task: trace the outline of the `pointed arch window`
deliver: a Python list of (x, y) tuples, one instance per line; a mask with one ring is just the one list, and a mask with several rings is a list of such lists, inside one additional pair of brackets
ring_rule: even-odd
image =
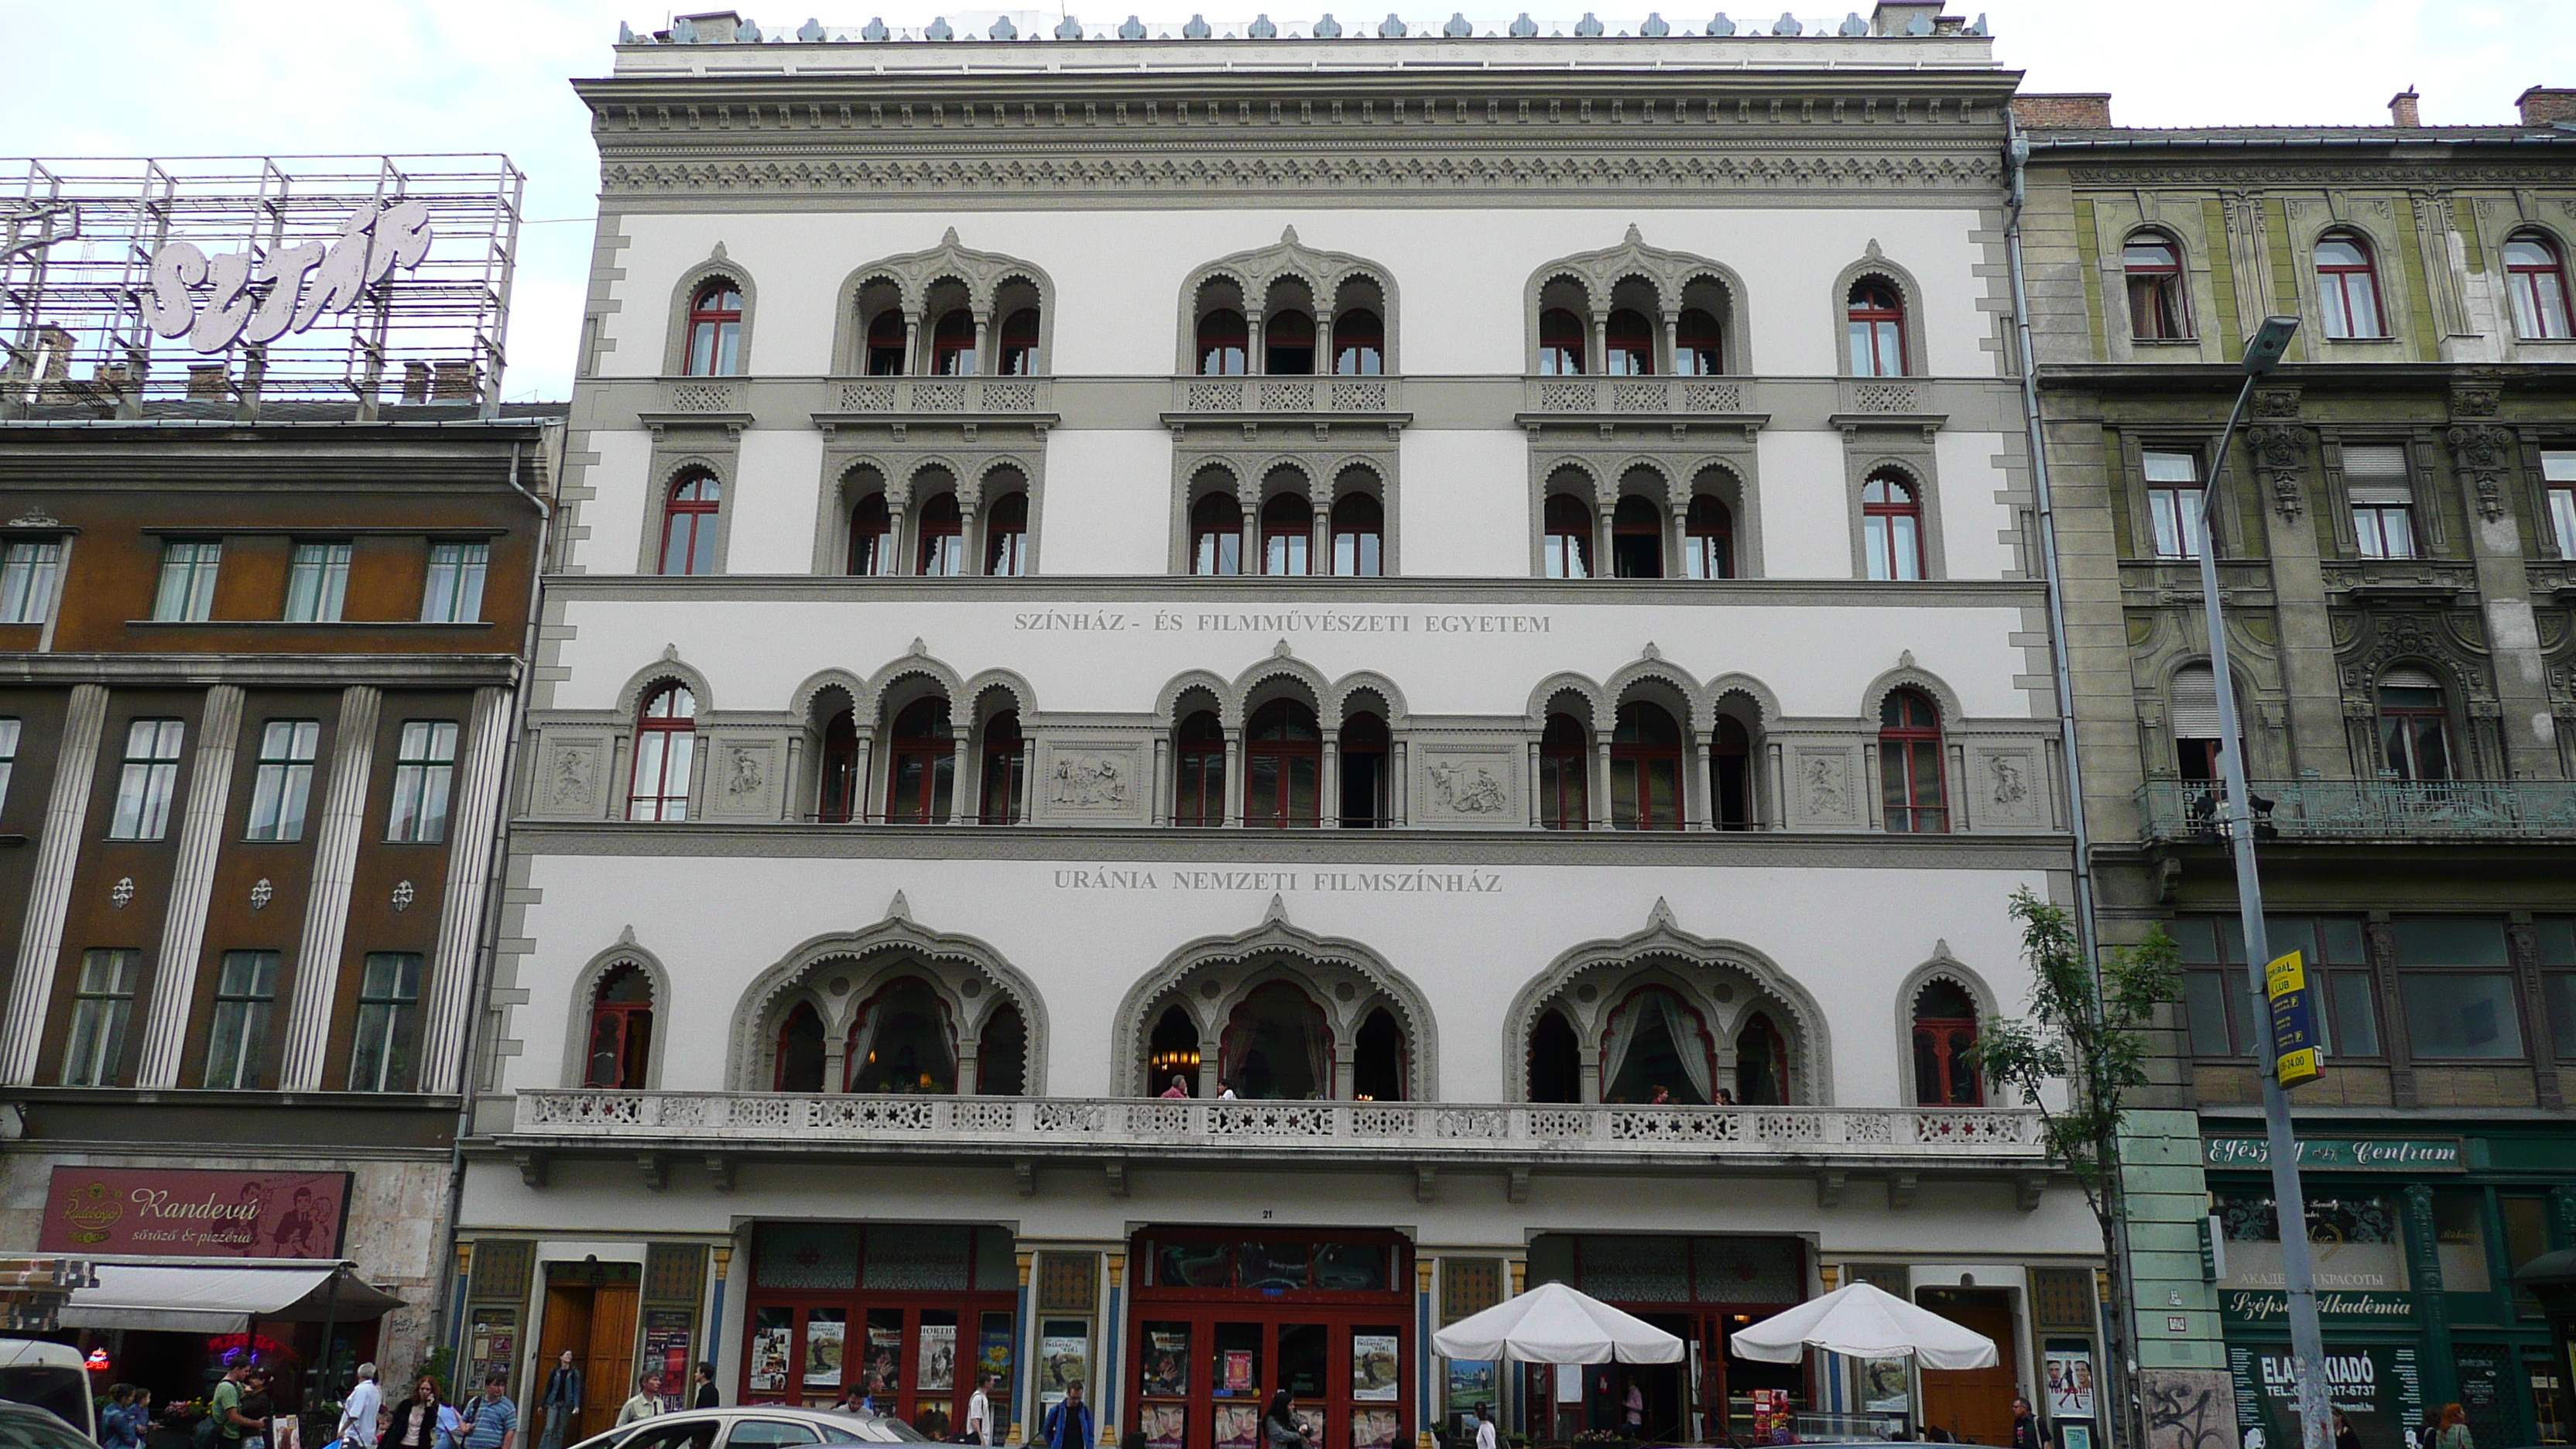
[(709, 472), (698, 470), (683, 474), (670, 487), (666, 504), (659, 572), (667, 576), (697, 576), (714, 574), (721, 493), (721, 482)]
[(1865, 281), (1854, 286), (1847, 299), (1847, 333), (1852, 375), (1864, 377), (1896, 377), (1908, 374), (1903, 305), (1895, 289), (1883, 281)]
[(1610, 1013), (1602, 1040), (1600, 1069), (1603, 1101), (1650, 1104), (1659, 1098), (1680, 1105), (1708, 1105), (1714, 1097), (1716, 1063), (1710, 1031), (1700, 1013), (1669, 989), (1650, 987), (1636, 991)]
[(1285, 981), (1274, 981), (1254, 989), (1232, 1013), (1221, 1040), (1220, 1074), (1243, 1098), (1259, 1100), (1321, 1100), (1333, 1095), (1333, 1037), (1324, 1013), (1304, 990)]
[(1401, 1101), (1407, 1099), (1406, 1080), (1407, 1053), (1403, 1032), (1391, 1012), (1382, 1007), (1371, 1011), (1355, 1036), (1353, 1098), (1360, 1101)]
[(1249, 325), (1243, 313), (1226, 308), (1210, 312), (1200, 319), (1197, 328), (1198, 373), (1204, 376), (1242, 376), (1248, 371)]
[(1978, 1014), (1972, 997), (1956, 982), (1936, 979), (1926, 984), (1913, 1002), (1911, 1027), (1916, 1103), (1922, 1106), (1983, 1106), (1982, 1085), (1968, 1056), (1977, 1039)]
[(880, 576), (894, 573), (891, 545), (891, 514), (883, 492), (872, 492), (861, 498), (853, 507), (850, 514), (847, 572), (854, 576)]
[(899, 376), (907, 370), (908, 327), (905, 315), (890, 307), (876, 315), (868, 325), (866, 371), (869, 376)]
[(916, 572), (923, 577), (955, 577), (964, 573), (964, 546), (962, 511), (954, 493), (941, 493), (925, 501), (920, 508), (917, 525)]
[(2374, 339), (2386, 336), (2379, 284), (2371, 251), (2359, 234), (2338, 231), (2322, 238), (2313, 250), (2325, 336), (2330, 339)]
[(1724, 373), (1723, 340), (1721, 327), (1715, 315), (1704, 308), (1687, 308), (1680, 313), (1676, 322), (1674, 370), (1678, 374), (1688, 376), (1715, 376)]
[(1241, 573), (1243, 528), (1242, 507), (1233, 494), (1211, 491), (1194, 503), (1191, 513), (1191, 573), (1202, 576), (1233, 576)]
[(986, 724), (981, 760), (979, 822), (996, 825), (1017, 824), (1026, 817), (1026, 744), (1016, 709), (999, 712)]
[(956, 1091), (956, 1041), (945, 1006), (926, 981), (906, 975), (888, 983), (864, 1004), (852, 1021), (845, 1047), (845, 1089), (854, 1093), (948, 1095)]
[(891, 824), (935, 824), (947, 820), (951, 809), (956, 763), (956, 746), (948, 701), (937, 696), (914, 701), (896, 717), (891, 734), (886, 817)]
[(1265, 372), (1272, 375), (1310, 375), (1315, 372), (1316, 326), (1313, 316), (1301, 310), (1289, 310), (1266, 316), (1264, 327)]
[(1882, 799), (1887, 831), (1898, 833), (1942, 833), (1948, 830), (1939, 717), (1930, 700), (1918, 690), (1901, 689), (1891, 692), (1883, 702), (1879, 746)]
[(1605, 325), (1605, 353), (1610, 375), (1641, 376), (1654, 374), (1655, 344), (1652, 325), (1644, 313), (1630, 308), (1621, 308), (1610, 312)]
[(1570, 715), (1560, 713), (1547, 716), (1540, 745), (1539, 822), (1544, 829), (1589, 829), (1588, 785), (1591, 752), (1587, 729)]
[(1925, 577), (1921, 506), (1913, 485), (1892, 473), (1873, 474), (1863, 485), (1862, 500), (1864, 557), (1869, 579), (1883, 581), (1915, 581)]
[(985, 512), (985, 574), (994, 577), (1018, 577), (1027, 574), (1028, 503), (1026, 493), (1012, 492), (995, 499)]
[(1719, 716), (1711, 745), (1711, 794), (1713, 825), (1719, 830), (1748, 830), (1753, 828), (1753, 759), (1749, 732), (1741, 721), (1730, 715)]
[(1686, 514), (1683, 559), (1685, 577), (1696, 579), (1733, 579), (1736, 575), (1733, 541), (1734, 529), (1731, 510), (1724, 500), (1705, 493), (1694, 496)]
[(980, 372), (976, 341), (976, 322), (972, 313), (964, 308), (952, 308), (939, 317), (933, 327), (931, 373), (940, 376), (970, 376)]
[(1612, 547), (1615, 578), (1657, 579), (1664, 576), (1663, 513), (1654, 500), (1641, 495), (1629, 494), (1619, 499), (1612, 516)]
[(2191, 336), (2179, 247), (2169, 238), (2149, 231), (2130, 237), (2123, 248), (2123, 264), (2133, 337), (2137, 340), (2157, 341), (2185, 339)]
[(687, 344), (683, 372), (692, 376), (731, 376), (739, 372), (739, 350), (743, 311), (741, 295), (733, 282), (720, 279), (701, 285), (693, 295), (689, 311)]
[(1644, 701), (1631, 701), (1619, 707), (1612, 736), (1610, 768), (1611, 810), (1615, 829), (1681, 829), (1683, 813), (1681, 794), (1682, 764), (1681, 733), (1672, 716), (1660, 706)]
[(773, 1091), (815, 1093), (823, 1092), (826, 1062), (825, 1033), (821, 1017), (810, 1002), (799, 1001), (780, 1023), (774, 1044)]
[(1581, 1101), (1581, 1050), (1576, 1033), (1561, 1011), (1552, 1008), (1542, 1013), (1532, 1031), (1529, 1044), (1529, 1100), (1538, 1103), (1573, 1103)]
[(2565, 340), (2572, 336), (2567, 265), (2556, 241), (2537, 231), (2523, 231), (2508, 237), (2504, 250), (2510, 300), (2518, 337), (2528, 340)]
[(1342, 829), (1384, 828), (1390, 820), (1389, 789), (1390, 732), (1384, 719), (1371, 711), (1350, 714), (1340, 728), (1338, 744), (1339, 766), (1339, 819)]
[(1738, 1104), (1750, 1106), (1785, 1105), (1790, 1101), (1792, 1088), (1786, 1040), (1766, 1012), (1754, 1011), (1738, 1033), (1736, 1044), (1736, 1097)]
[(584, 1087), (640, 1090), (647, 1086), (653, 1025), (650, 979), (641, 966), (630, 962), (615, 966), (601, 979), (593, 993), (583, 1083)]
[(1383, 573), (1383, 509), (1376, 496), (1363, 492), (1347, 493), (1334, 503), (1331, 514), (1333, 575), (1343, 577), (1380, 577)]
[(823, 740), (817, 818), (822, 823), (848, 823), (854, 818), (860, 794), (858, 776), (858, 746), (853, 711), (841, 710), (826, 723)]
[(1226, 750), (1222, 726), (1214, 711), (1200, 710), (1183, 720), (1176, 734), (1175, 824), (1185, 826), (1220, 826), (1224, 824), (1226, 787), (1225, 780)]
[(1260, 517), (1262, 573), (1271, 576), (1305, 576), (1309, 571), (1314, 509), (1303, 494), (1284, 492), (1273, 495), (1264, 505)]
[(1584, 323), (1575, 312), (1563, 308), (1550, 308), (1541, 313), (1539, 321), (1540, 346), (1538, 371), (1543, 375), (1582, 375), (1585, 371)]
[(1321, 737), (1313, 712), (1299, 701), (1276, 700), (1256, 711), (1246, 732), (1246, 825), (1275, 828), (1312, 827), (1319, 823)]
[(1177, 1087), (1182, 1095), (1196, 1095), (1202, 1059), (1200, 1030), (1185, 1008), (1176, 1004), (1166, 1008), (1156, 1022), (1146, 1047), (1145, 1086), (1148, 1095), (1164, 1096)]
[(983, 1024), (978, 1049), (977, 1095), (990, 1096), (1018, 1096), (1028, 1094), (1028, 1034), (1025, 1019), (1016, 1006), (1006, 1004), (996, 1008)]
[(1019, 308), (1005, 317), (999, 331), (997, 370), (1003, 376), (1032, 376), (1040, 370), (1040, 314), (1037, 308)]
[(2397, 780), (2407, 782), (2441, 782), (2457, 778), (2448, 735), (2448, 716), (2444, 691), (2431, 673), (2420, 668), (2397, 668), (2383, 673), (2375, 693), (2385, 773)]
[(628, 812), (629, 820), (674, 822), (687, 820), (694, 751), (694, 694), (686, 686), (669, 682), (650, 695), (638, 713)]
[(1339, 375), (1377, 376), (1384, 372), (1384, 322), (1377, 312), (1365, 309), (1353, 309), (1336, 314), (1333, 320), (1334, 372)]
[(1593, 518), (1591, 509), (1570, 493), (1551, 493), (1544, 504), (1544, 525), (1543, 560), (1545, 577), (1553, 579), (1583, 579), (1591, 577)]

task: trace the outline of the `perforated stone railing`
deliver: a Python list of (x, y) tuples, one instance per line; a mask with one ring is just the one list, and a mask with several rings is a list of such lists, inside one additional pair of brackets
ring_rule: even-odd
[(1924, 411), (1924, 390), (1920, 382), (1900, 379), (1845, 379), (1841, 381), (1840, 411), (1846, 414), (1915, 414)]
[(2036, 1113), (1977, 1109), (1632, 1106), (955, 1097), (537, 1090), (517, 1095), (513, 1136), (570, 1147), (585, 1143), (752, 1149), (851, 1147), (1033, 1151), (1212, 1148), (1272, 1152), (1321, 1151), (1462, 1154), (1514, 1158), (1536, 1154), (1803, 1156), (1918, 1159), (1971, 1153), (1975, 1160), (2032, 1165), (2043, 1157)]
[(1400, 409), (1400, 382), (1386, 377), (1297, 376), (1265, 377), (1189, 377), (1175, 380), (1173, 410), (1182, 413), (1378, 413)]
[(1034, 377), (1001, 377), (931, 378), (893, 377), (839, 380), (834, 388), (838, 411), (847, 414), (1033, 414), (1051, 411), (1050, 379)]
[(661, 388), (662, 411), (674, 413), (717, 414), (738, 412), (746, 408), (744, 384), (740, 379), (688, 378), (665, 380)]
[(1525, 411), (1544, 414), (1693, 415), (1735, 416), (1751, 412), (1752, 387), (1745, 380), (1707, 377), (1583, 377), (1535, 377), (1525, 381)]

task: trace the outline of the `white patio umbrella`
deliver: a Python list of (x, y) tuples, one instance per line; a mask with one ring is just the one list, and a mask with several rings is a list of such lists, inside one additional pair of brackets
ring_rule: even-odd
[(1506, 1360), (1544, 1364), (1675, 1363), (1686, 1357), (1684, 1340), (1562, 1284), (1549, 1282), (1436, 1332), (1433, 1345), (1442, 1356), (1463, 1360)]
[(1926, 1369), (1955, 1370), (1994, 1367), (2000, 1362), (1993, 1340), (1860, 1280), (1730, 1334), (1732, 1351), (1746, 1359), (1794, 1364), (1810, 1346), (1865, 1359), (1915, 1356)]

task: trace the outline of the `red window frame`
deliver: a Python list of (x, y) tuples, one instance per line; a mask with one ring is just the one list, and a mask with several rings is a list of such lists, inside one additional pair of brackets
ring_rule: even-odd
[[(2426, 692), (2415, 686), (2392, 686), (2382, 683), (2374, 692), (2374, 706), (2379, 727), (2384, 767), (2405, 784), (2440, 783), (2458, 779), (2458, 762), (2448, 735), (2447, 693), (2437, 688)], [(2387, 696), (2398, 687), (2413, 693), (2432, 693), (2433, 701), (2425, 704), (2392, 703)]]
[(1220, 826), (1224, 825), (1226, 749), (1221, 722), (1213, 711), (1201, 710), (1182, 720), (1175, 733), (1174, 825), (1185, 826)]
[(1885, 473), (1872, 475), (1863, 485), (1864, 554), (1872, 581), (1917, 581), (1926, 575), (1920, 495), (1911, 481)]
[(1331, 569), (1337, 577), (1377, 577), (1383, 574), (1384, 531), (1382, 506), (1373, 494), (1362, 492), (1347, 493), (1334, 503), (1330, 516), (1332, 540)]
[(825, 726), (822, 751), (822, 767), (816, 819), (824, 823), (850, 823), (858, 809), (861, 792), (857, 776), (858, 748), (853, 711), (843, 710), (834, 715)]
[(1686, 514), (1684, 544), (1684, 575), (1689, 578), (1719, 580), (1736, 578), (1731, 510), (1724, 500), (1709, 494), (1700, 494), (1693, 497)]
[(890, 551), (892, 520), (885, 494), (873, 491), (853, 505), (850, 516), (847, 573), (853, 576), (878, 576), (892, 574), (893, 562)]
[(916, 517), (916, 574), (926, 577), (955, 577), (965, 574), (965, 563), (962, 510), (954, 493), (941, 493), (923, 502)]
[(1587, 730), (1571, 716), (1559, 713), (1547, 717), (1540, 744), (1540, 780), (1539, 823), (1542, 828), (1580, 830), (1590, 827), (1588, 788), (1592, 749)]
[(1711, 827), (1720, 830), (1749, 830), (1754, 828), (1755, 788), (1750, 733), (1739, 719), (1723, 714), (1717, 720), (1711, 747), (1710, 811)]
[(1333, 321), (1332, 345), (1334, 349), (1333, 372), (1338, 375), (1380, 376), (1384, 370), (1384, 322), (1375, 310), (1359, 308), (1335, 314)]
[[(1332, 804), (1339, 811), (1341, 828), (1380, 828), (1390, 824), (1387, 769), (1391, 761), (1391, 733), (1384, 719), (1372, 710), (1348, 714), (1339, 729), (1339, 799)], [(1362, 810), (1354, 811), (1352, 796), (1356, 785), (1365, 777), (1371, 781)], [(1359, 768), (1358, 761), (1373, 761), (1373, 772)]]
[(1714, 314), (1703, 308), (1688, 308), (1681, 312), (1676, 320), (1674, 371), (1681, 375), (1716, 376), (1725, 372), (1722, 330)]
[[(649, 979), (640, 966), (628, 962), (612, 969), (594, 989), (583, 1086), (590, 1088), (640, 1090), (647, 1086), (652, 1023)], [(631, 984), (641, 987), (641, 996), (618, 999), (612, 995)]]
[(1867, 280), (1853, 287), (1847, 303), (1847, 326), (1851, 347), (1852, 375), (1864, 377), (1895, 377), (1907, 375), (1910, 370), (1902, 299), (1891, 285)]
[(900, 311), (890, 308), (875, 315), (869, 324), (867, 344), (866, 373), (871, 376), (898, 376), (906, 373), (909, 344), (908, 320)]
[(688, 332), (683, 361), (683, 374), (693, 376), (735, 375), (739, 369), (739, 340), (743, 311), (740, 293), (734, 282), (721, 279), (702, 284), (692, 296), (688, 317)]
[[(2521, 231), (2507, 237), (2504, 250), (2505, 266), (2518, 336), (2527, 340), (2564, 340), (2573, 336), (2568, 278), (2563, 251), (2554, 240), (2539, 232)], [(2538, 253), (2537, 259), (2516, 254), (2523, 247)]]
[(1539, 318), (1539, 374), (1544, 375), (1582, 375), (1585, 371), (1585, 329), (1583, 319), (1567, 308), (1550, 308), (1542, 311)]
[(1938, 713), (1929, 698), (1916, 690), (1902, 689), (1891, 692), (1883, 702), (1879, 746), (1882, 799), (1886, 830), (1892, 833), (1945, 833), (1949, 830), (1942, 739)]
[(1005, 376), (1029, 376), (1038, 373), (1041, 332), (1041, 315), (1036, 307), (1016, 309), (1005, 317), (999, 330), (997, 372)]
[(1191, 508), (1191, 573), (1201, 576), (1236, 576), (1242, 574), (1242, 509), (1239, 500), (1231, 492), (1213, 491), (1202, 496)]
[(1248, 372), (1249, 327), (1244, 314), (1231, 308), (1221, 308), (1207, 313), (1199, 319), (1195, 331), (1197, 346), (1197, 373), (1204, 376), (1242, 376)]
[(694, 756), (694, 693), (686, 686), (673, 681), (655, 690), (638, 710), (627, 816), (629, 820), (686, 821)]
[(1593, 516), (1591, 508), (1572, 494), (1560, 492), (1549, 495), (1544, 504), (1543, 572), (1546, 577), (1557, 579), (1592, 578)]
[[(2369, 340), (2389, 336), (2381, 291), (2377, 280), (2374, 251), (2363, 237), (2351, 232), (2332, 232), (2320, 238), (2313, 253), (2326, 338), (2340, 340)], [(2359, 261), (2327, 260), (2327, 248), (2334, 246), (2349, 247)], [(2366, 311), (2366, 317), (2355, 309), (2356, 300)], [(2371, 330), (2361, 330), (2360, 323), (2366, 320)]]
[(1284, 492), (1274, 495), (1264, 503), (1260, 517), (1261, 572), (1267, 576), (1305, 576), (1312, 572), (1311, 548), (1313, 525), (1313, 505), (1304, 495)]
[(937, 376), (972, 376), (980, 372), (974, 316), (967, 308), (956, 307), (942, 314), (933, 325), (931, 373)]
[[(800, 1001), (781, 1019), (773, 1040), (773, 1091), (805, 1091), (820, 1092), (828, 1088), (828, 1037), (819, 1012), (810, 1001)], [(788, 1081), (790, 1061), (788, 1042), (791, 1031), (797, 1030), (800, 1022), (812, 1022), (813, 1061), (816, 1077), (812, 1087), (792, 1086)]]
[(985, 574), (994, 577), (1019, 577), (1027, 573), (1027, 495), (1021, 492), (1012, 492), (996, 498), (986, 511)]
[(1612, 561), (1614, 577), (1656, 579), (1664, 577), (1663, 512), (1654, 500), (1635, 493), (1622, 496), (1614, 507), (1612, 521)]
[[(1683, 826), (1684, 802), (1682, 733), (1679, 724), (1660, 706), (1647, 701), (1631, 701), (1619, 707), (1610, 746), (1614, 829), (1677, 830)], [(1622, 820), (1619, 803), (1622, 768), (1633, 778), (1634, 812)], [(1659, 720), (1663, 738), (1647, 739), (1653, 720)], [(1665, 785), (1658, 789), (1656, 765), (1664, 766)]]
[[(1262, 828), (1309, 828), (1320, 824), (1322, 736), (1315, 714), (1299, 701), (1275, 700), (1255, 712), (1245, 732), (1246, 774), (1246, 826)], [(1306, 808), (1298, 807), (1298, 785), (1303, 782)]]
[(714, 557), (722, 492), (721, 482), (712, 474), (701, 470), (684, 474), (673, 482), (667, 494), (659, 571), (666, 576), (705, 576), (715, 573)]
[(956, 751), (948, 700), (931, 695), (906, 706), (896, 717), (889, 733), (886, 820), (897, 824), (938, 824), (948, 817), (941, 796), (953, 797)]
[(1655, 341), (1653, 324), (1644, 313), (1631, 308), (1618, 308), (1609, 314), (1605, 323), (1605, 360), (1609, 374), (1621, 376), (1645, 376), (1655, 374)]
[(979, 780), (979, 823), (995, 825), (1017, 824), (1025, 817), (1026, 745), (1016, 709), (998, 713), (985, 724)]
[(1925, 1004), (1941, 985), (1965, 999), (1965, 991), (1948, 982), (1933, 982), (1918, 992), (1911, 1009), (1911, 1030), (1915, 1060), (1915, 1105), (1927, 1107), (1983, 1107), (1982, 1083), (1975, 1070), (1960, 1058), (1977, 1042), (1978, 1021), (1974, 1015), (1927, 1012)]
[(2148, 232), (2132, 236), (2123, 245), (2123, 270), (2126, 281), (2134, 340), (2180, 340), (2191, 336), (2183, 286), (2180, 248), (2173, 240), (2158, 233)]
[(1313, 375), (1316, 371), (1317, 326), (1313, 315), (1302, 310), (1290, 309), (1266, 316), (1264, 324), (1264, 351), (1265, 373), (1271, 375)]

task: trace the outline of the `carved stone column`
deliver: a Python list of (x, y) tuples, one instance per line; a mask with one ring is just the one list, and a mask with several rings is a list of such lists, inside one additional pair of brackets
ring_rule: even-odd
[(1225, 765), (1223, 826), (1238, 827), (1244, 823), (1246, 794), (1244, 733), (1238, 726), (1224, 729)]
[(971, 374), (982, 374), (990, 370), (987, 365), (992, 360), (989, 350), (991, 317), (989, 311), (978, 309), (971, 314), (974, 328), (974, 350), (964, 371)]
[(2554, 724), (2545, 733), (2541, 721), (2551, 719), (2548, 661), (2542, 649), (2516, 515), (2520, 498), (2517, 435), (2496, 421), (2500, 397), (2492, 386), (2456, 389), (2450, 396), (2451, 424), (2446, 432), (2469, 534), (2499, 713), (2497, 722), (2508, 770), (2514, 779), (2558, 778), (2560, 771)]
[(1338, 828), (1340, 821), (1340, 756), (1337, 736), (1328, 732), (1323, 740), (1318, 784), (1319, 798), (1318, 817), (1322, 828)]
[(1603, 1086), (1601, 1079), (1602, 1064), (1600, 1047), (1596, 1044), (1579, 1045), (1579, 1095), (1581, 1103), (1596, 1104), (1601, 1101)]
[(1683, 795), (1686, 803), (1685, 828), (1715, 829), (1717, 823), (1718, 803), (1713, 794), (1713, 774), (1712, 743), (1708, 736), (1700, 735), (1694, 741), (1695, 770), (1683, 783)]
[(1263, 341), (1265, 319), (1261, 311), (1248, 306), (1245, 312), (1247, 331), (1245, 370), (1248, 376), (1267, 375)]
[(1350, 1041), (1337, 1040), (1332, 1049), (1332, 1080), (1330, 1095), (1334, 1100), (1349, 1101), (1355, 1099), (1355, 1045)]
[(1607, 375), (1609, 371), (1607, 359), (1606, 338), (1607, 310), (1595, 310), (1591, 318), (1591, 352), (1586, 372), (1595, 375)]
[(244, 695), (239, 686), (217, 685), (207, 690), (192, 764), (148, 1012), (135, 1081), (138, 1087), (176, 1087), (185, 1045), (240, 732)]
[(917, 376), (928, 374), (931, 370), (923, 345), (925, 318), (919, 314), (910, 314), (905, 317), (906, 331), (906, 372)]
[(67, 911), (109, 698), (105, 687), (81, 683), (70, 692), (58, 758), (39, 835), (5, 1017), (0, 1017), (0, 1085), (33, 1084), (43, 1029), (52, 999)]
[(368, 686), (350, 686), (341, 693), (327, 789), (319, 815), (311, 887), (294, 973), (279, 1075), (280, 1090), (313, 1091), (323, 1086), (348, 916), (382, 700), (381, 690)]
[(1663, 314), (1662, 342), (1663, 360), (1658, 373), (1676, 375), (1681, 372), (1677, 330), (1679, 309), (1666, 309)]
[(950, 812), (944, 823), (951, 825), (969, 823), (973, 816), (969, 801), (968, 732), (953, 730), (952, 747), (952, 782)]
[(980, 1081), (980, 1036), (961, 1037), (958, 1043), (955, 1076), (955, 1088), (957, 1096), (968, 1097), (979, 1095)]
[(1238, 480), (1237, 491), (1238, 505), (1241, 516), (1241, 538), (1238, 573), (1244, 576), (1255, 576), (1261, 574), (1263, 563), (1259, 525), (1260, 497), (1260, 480), (1256, 478)]
[(2458, 1390), (2433, 1208), (2433, 1192), (2428, 1185), (2418, 1182), (2404, 1188), (2403, 1240), (2409, 1280), (2419, 1315), (2415, 1323), (2426, 1404), (2451, 1403)]
[(1613, 825), (1611, 795), (1611, 754), (1610, 731), (1605, 729), (1597, 733), (1591, 760), (1593, 774), (1589, 815), (1593, 829), (1608, 829)]

